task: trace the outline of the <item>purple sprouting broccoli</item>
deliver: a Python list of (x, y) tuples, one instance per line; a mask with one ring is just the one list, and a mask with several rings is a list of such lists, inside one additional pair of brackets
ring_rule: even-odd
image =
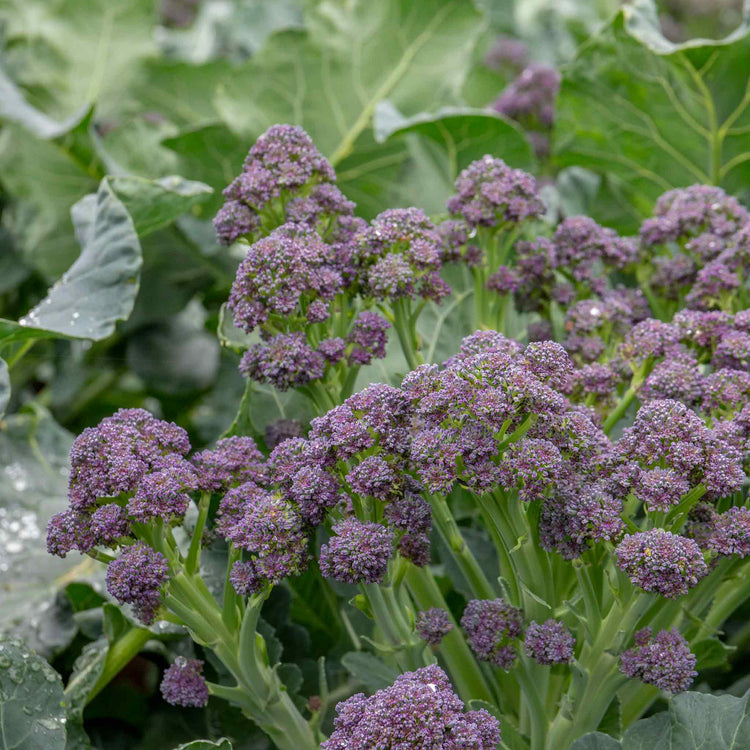
[(510, 168), (501, 160), (488, 155), (472, 163), (459, 174), (455, 184), (456, 194), (447, 201), (447, 210), (454, 216), (461, 217), (472, 227), (500, 227), (510, 224), (516, 224), (544, 215), (544, 205), (538, 196), (534, 177), (522, 171)]
[(112, 497), (135, 490), (140, 480), (149, 472), (159, 468), (166, 458), (172, 455), (185, 455), (190, 449), (187, 433), (177, 425), (159, 420), (143, 409), (121, 409), (95, 427), (85, 429), (75, 440), (70, 452), (71, 466), (69, 485), (69, 499), (72, 507), (80, 510), (91, 509), (99, 498)]
[(648, 627), (636, 632), (634, 636), (635, 645), (621, 654), (621, 671), (630, 678), (634, 678), (672, 694), (682, 692), (688, 689), (697, 675), (695, 668), (697, 660), (684, 637), (675, 629), (669, 631), (663, 630), (652, 636), (652, 629)]
[(286, 319), (295, 316), (303, 321), (307, 309), (307, 319), (316, 322), (328, 317), (328, 304), (342, 288), (343, 282), (340, 274), (333, 266), (330, 259), (330, 249), (320, 238), (318, 234), (303, 225), (288, 223), (251, 245), (239, 267), (227, 305), (237, 325), (248, 333), (272, 318)]
[(161, 554), (142, 542), (138, 542), (134, 545), (126, 548), (118, 558), (108, 565), (106, 577), (106, 584), (109, 592), (120, 604), (130, 604), (140, 621), (147, 625), (154, 621), (162, 601), (162, 589), (169, 577), (169, 566), (166, 558)]
[(435, 664), (398, 676), (392, 686), (378, 691), (369, 697), (359, 693), (338, 704), (333, 733), (321, 746), (321, 750), (370, 750), (374, 748), (399, 748), (457, 750), (468, 747), (477, 750), (495, 750), (500, 741), (500, 728), (497, 719), (483, 709), (463, 713), (464, 704), (455, 694), (444, 671)]
[(348, 583), (381, 583), (386, 575), (388, 562), (392, 554), (393, 546), (393, 531), (377, 523), (361, 521), (351, 516), (333, 525), (334, 534), (327, 543), (323, 545), (320, 551), (319, 562), (320, 569), (324, 576)]
[(164, 672), (160, 688), (162, 695), (166, 702), (176, 706), (187, 707), (203, 707), (208, 703), (209, 693), (208, 686), (202, 674), (204, 661), (195, 659), (187, 659), (179, 655), (173, 663)]
[(431, 646), (435, 647), (439, 646), (443, 638), (454, 628), (449, 615), (444, 609), (433, 607), (425, 611), (418, 612), (416, 622), (416, 630), (421, 639)]
[(381, 316), (371, 312), (365, 311), (356, 318), (346, 339), (346, 344), (352, 347), (349, 356), (349, 364), (360, 365), (366, 365), (371, 363), (373, 359), (381, 359), (385, 357), (386, 351), (387, 336), (386, 332), (392, 325)]
[(527, 66), (529, 53), (528, 47), (524, 42), (510, 37), (498, 36), (484, 55), (483, 61), (486, 67), (497, 72), (505, 73), (506, 69), (515, 74), (519, 73)]
[(750, 510), (746, 507), (735, 507), (715, 517), (713, 528), (707, 542), (708, 548), (723, 556), (736, 556), (743, 558), (750, 555)]
[(470, 646), (480, 660), (489, 662), (502, 669), (509, 670), (517, 657), (513, 642), (522, 635), (522, 625), (521, 612), (503, 599), (499, 598), (494, 600), (472, 600), (468, 602), (461, 620), (461, 625), (467, 636)]
[[(313, 223), (324, 213), (351, 213), (352, 208), (332, 184), (335, 180), (335, 172), (301, 127), (289, 125), (275, 125), (258, 138), (245, 160), (242, 173), (223, 191), (226, 202), (213, 222), (219, 241), (228, 245), (243, 236), (251, 235), (260, 230), (268, 207), (281, 196), (289, 197), (288, 210), (290, 216)], [(305, 202), (301, 206), (295, 195)], [(308, 196), (301, 196), (302, 192), (309, 192)]]
[(411, 298), (418, 297), (440, 301), (451, 291), (438, 275), (442, 264), (442, 244), (437, 229), (420, 208), (403, 209), (390, 209), (378, 215), (358, 238), (357, 262), (360, 268), (359, 278), (366, 294), (381, 300), (394, 300), (404, 297)]
[(685, 242), (706, 232), (721, 238), (728, 237), (750, 221), (750, 213), (734, 198), (728, 195), (720, 188), (703, 185), (695, 185), (669, 191), (659, 198), (654, 209), (654, 217), (643, 222), (640, 233), (641, 243), (647, 247), (672, 242)]
[(244, 482), (251, 481), (262, 484), (266, 481), (266, 469), (263, 455), (252, 438), (243, 436), (233, 436), (218, 440), (215, 448), (202, 451), (194, 455), (191, 459), (198, 475), (200, 488), (207, 491), (225, 491)]
[(286, 334), (278, 334), (266, 342), (255, 344), (246, 351), (240, 363), (240, 372), (258, 383), (270, 383), (283, 392), (291, 388), (306, 385), (312, 381), (322, 378), (325, 370), (326, 363), (323, 355), (310, 347), (303, 332), (294, 332)]
[(708, 571), (701, 549), (695, 541), (662, 529), (649, 530), (626, 535), (616, 548), (618, 565), (629, 577), (633, 584), (648, 592), (657, 593), (668, 598), (675, 598), (685, 594), (705, 576)]
[(226, 512), (221, 520), (236, 519), (232, 524), (229, 520), (221, 525), (226, 539), (251, 555), (255, 573), (267, 583), (277, 584), (286, 577), (300, 574), (306, 568), (309, 558), (308, 527), (297, 506), (292, 502), (275, 494), (261, 491), (247, 494), (248, 499), (239, 511)]
[(622, 500), (599, 482), (591, 484), (572, 482), (560, 486), (557, 491), (545, 499), (541, 512), (539, 524), (540, 543), (544, 549), (557, 552), (566, 559), (575, 559), (584, 553), (592, 542), (618, 539), (624, 531), (624, 524), (621, 518)]
[(549, 619), (542, 624), (532, 621), (527, 629), (525, 637), (525, 646), (527, 654), (540, 664), (545, 665), (562, 664), (569, 663), (573, 658), (575, 639), (567, 627), (562, 623), (553, 619)]

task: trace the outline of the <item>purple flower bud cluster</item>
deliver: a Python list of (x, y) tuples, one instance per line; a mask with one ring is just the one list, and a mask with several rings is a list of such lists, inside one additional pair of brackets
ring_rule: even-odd
[(527, 629), (525, 637), (525, 646), (527, 654), (541, 665), (564, 664), (569, 663), (573, 658), (575, 639), (567, 627), (562, 623), (553, 619), (549, 619), (542, 624), (532, 621)]
[[(431, 493), (447, 493), (458, 479), (477, 493), (489, 492), (499, 484), (507, 489), (518, 488), (525, 500), (532, 500), (542, 496), (570, 472), (591, 470), (608, 447), (606, 439), (594, 424), (590, 414), (577, 411), (556, 387), (566, 383), (572, 370), (571, 362), (560, 346), (551, 342), (530, 344), (524, 352), (518, 344), (495, 332), (485, 330), (464, 339), (459, 354), (449, 360), (443, 370), (427, 365), (418, 368), (404, 379), (402, 388), (411, 400), (416, 417), (416, 427), (411, 444), (410, 459), (420, 479)], [(524, 440), (517, 439), (506, 445), (502, 440), (513, 433), (532, 414), (537, 421)]]
[(538, 196), (534, 177), (522, 171), (510, 168), (501, 160), (488, 155), (472, 163), (459, 174), (455, 184), (456, 194), (447, 200), (447, 210), (455, 217), (462, 217), (470, 227), (498, 227), (510, 224), (518, 224), (527, 220), (540, 217), (544, 212), (544, 205)]
[(486, 67), (494, 71), (501, 73), (508, 71), (518, 75), (528, 64), (529, 50), (525, 43), (517, 39), (502, 36), (498, 36), (485, 54), (483, 60)]
[(592, 542), (618, 539), (622, 534), (625, 527), (621, 518), (622, 504), (620, 497), (609, 492), (601, 481), (591, 484), (572, 483), (563, 486), (545, 500), (541, 510), (539, 525), (540, 543), (545, 550), (558, 552), (563, 558), (571, 560), (580, 557), (589, 547)]
[(654, 210), (654, 217), (643, 222), (640, 234), (642, 244), (647, 247), (672, 242), (685, 242), (704, 233), (708, 233), (719, 238), (729, 237), (750, 221), (750, 213), (735, 199), (719, 188), (702, 185), (694, 185), (687, 188), (672, 190), (659, 197)]
[(510, 85), (505, 88), (493, 105), (494, 110), (508, 118), (518, 122), (536, 137), (531, 140), (539, 157), (546, 156), (549, 151), (547, 136), (551, 129), (554, 121), (554, 105), (560, 86), (561, 76), (554, 68), (533, 62), (521, 72)]
[(688, 689), (697, 675), (695, 668), (697, 660), (685, 638), (675, 629), (670, 631), (662, 630), (652, 636), (652, 628), (644, 628), (634, 634), (635, 645), (621, 654), (621, 671), (630, 678), (634, 678), (672, 694), (680, 693)]
[(351, 516), (333, 525), (334, 536), (321, 549), (319, 557), (319, 566), (324, 576), (348, 583), (380, 583), (384, 579), (393, 546), (393, 531), (377, 523), (361, 521)]
[(559, 264), (570, 271), (576, 282), (585, 282), (595, 291), (602, 293), (596, 287), (595, 277), (602, 272), (597, 270), (597, 266), (610, 270), (626, 268), (636, 261), (638, 256), (638, 245), (634, 238), (622, 238), (613, 230), (601, 226), (587, 216), (576, 216), (564, 219), (556, 229), (553, 240)]
[(439, 272), (442, 266), (442, 242), (436, 228), (423, 212), (416, 208), (386, 210), (378, 215), (358, 237), (357, 261), (359, 268), (359, 279), (367, 295), (379, 300), (394, 300), (404, 297), (413, 298), (418, 296), (440, 302), (451, 290), (440, 277)]
[(323, 376), (326, 364), (324, 355), (310, 347), (304, 333), (298, 331), (277, 335), (268, 341), (252, 345), (243, 355), (239, 369), (242, 374), (259, 383), (268, 383), (274, 385), (278, 390), (285, 391), (290, 388), (303, 386)]
[(724, 513), (716, 516), (713, 523), (713, 527), (706, 546), (722, 556), (735, 556), (743, 558), (750, 554), (750, 508), (734, 506)]
[(162, 600), (162, 588), (169, 578), (169, 568), (167, 560), (163, 555), (141, 542), (126, 548), (121, 555), (107, 567), (106, 584), (109, 592), (120, 604), (130, 604), (139, 620), (147, 625), (152, 623), (155, 619)]
[(432, 647), (438, 647), (445, 636), (454, 628), (449, 615), (444, 609), (433, 607), (425, 611), (418, 612), (416, 620), (416, 630), (419, 637)]
[(645, 468), (658, 468), (671, 469), (676, 473), (668, 476), (681, 488), (685, 487), (675, 474), (693, 486), (703, 482), (709, 492), (721, 497), (740, 488), (744, 480), (741, 456), (729, 443), (711, 432), (700, 417), (678, 400), (660, 399), (645, 403), (638, 411), (633, 426), (625, 429), (615, 448), (616, 459), (624, 464), (634, 462)]
[(263, 483), (266, 478), (266, 470), (263, 456), (252, 437), (233, 436), (218, 440), (215, 448), (202, 451), (194, 455), (191, 459), (199, 478), (200, 488), (209, 491), (225, 491), (230, 488), (249, 481)]
[(616, 549), (618, 565), (630, 578), (633, 584), (648, 592), (653, 592), (669, 598), (673, 598), (686, 594), (691, 587), (695, 586), (708, 571), (700, 548), (695, 541), (661, 529), (654, 529), (626, 535)]
[(435, 664), (399, 675), (392, 686), (378, 691), (369, 698), (359, 692), (336, 706), (337, 715), (334, 721), (334, 730), (329, 739), (321, 743), (321, 750), (371, 750), (375, 748), (412, 748), (416, 750), (431, 750), (436, 747), (445, 750), (495, 750), (500, 741), (500, 729), (498, 720), (483, 709), (465, 712), (463, 702), (456, 696), (444, 671)]
[(316, 232), (300, 224), (287, 223), (250, 246), (238, 269), (227, 305), (238, 327), (249, 333), (273, 317), (305, 316), (313, 323), (328, 318), (328, 304), (342, 288), (343, 280), (331, 261), (331, 251)]
[(176, 425), (156, 419), (143, 409), (120, 409), (113, 416), (106, 418), (96, 427), (85, 429), (76, 439), (70, 452), (71, 468), (69, 484), (69, 499), (72, 506), (80, 510), (90, 509), (101, 497), (115, 497), (121, 493), (134, 491), (142, 478), (149, 472), (159, 467), (166, 457), (174, 454), (183, 455), (189, 451), (190, 447), (186, 432)]
[(352, 347), (349, 359), (352, 364), (361, 365), (370, 364), (373, 359), (380, 359), (385, 357), (386, 351), (387, 336), (386, 332), (392, 325), (384, 318), (375, 313), (364, 311), (356, 318), (348, 335), (346, 343)]
[[(73, 549), (86, 553), (98, 546), (116, 547), (122, 539), (130, 536), (132, 521), (145, 522), (153, 518), (178, 519), (184, 515), (189, 499), (186, 493), (196, 489), (197, 479), (191, 465), (183, 456), (191, 449), (185, 431), (172, 423), (161, 421), (142, 409), (121, 409), (95, 427), (85, 429), (74, 442), (70, 452), (71, 466), (68, 494), (70, 508), (50, 518), (47, 531), (47, 548), (50, 553), (63, 557)], [(124, 495), (129, 496), (126, 509), (119, 498)], [(114, 502), (101, 504), (102, 499), (118, 499)]]
[[(271, 202), (283, 195), (294, 196), (309, 190), (322, 183), (333, 183), (336, 178), (331, 166), (315, 147), (309, 136), (299, 126), (275, 125), (259, 137), (246, 158), (242, 172), (224, 191), (225, 203), (214, 220), (214, 224), (219, 241), (228, 245), (244, 235), (250, 234), (261, 228), (264, 210)], [(330, 202), (330, 196), (311, 195), (310, 200), (324, 207)], [(295, 205), (291, 208), (299, 214), (301, 208)]]
[(522, 635), (522, 620), (520, 610), (513, 607), (502, 598), (492, 600), (472, 600), (468, 602), (461, 620), (461, 626), (466, 634), (471, 648), (480, 660), (487, 661), (504, 670), (509, 670), (517, 657), (513, 642)]
[(179, 655), (173, 663), (164, 672), (160, 688), (163, 697), (166, 702), (172, 705), (184, 707), (203, 707), (208, 703), (209, 693), (207, 684), (202, 674), (204, 661), (195, 659), (187, 659)]

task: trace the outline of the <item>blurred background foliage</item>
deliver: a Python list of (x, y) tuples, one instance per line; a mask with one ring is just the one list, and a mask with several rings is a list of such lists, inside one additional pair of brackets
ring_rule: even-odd
[[(81, 712), (111, 643), (133, 626), (103, 601), (100, 570), (91, 562), (47, 557), (43, 539), (46, 520), (65, 505), (67, 454), (73, 435), (121, 407), (140, 406), (186, 427), (196, 448), (215, 440), (231, 426), (246, 387), (219, 307), (226, 300), (240, 256), (216, 244), (210, 220), (254, 139), (277, 121), (302, 124), (336, 167), (340, 186), (366, 219), (389, 207), (416, 205), (439, 215), (459, 169), (488, 152), (539, 176), (552, 219), (584, 212), (622, 232), (633, 232), (663, 190), (700, 181), (719, 184), (747, 201), (750, 182), (747, 9), (737, 0), (517, 0), (43, 0), (0, 0), (0, 357), (0, 471), (0, 630), (20, 636), (61, 673), (75, 709), (69, 714), (68, 747), (89, 747), (82, 725), (96, 748), (166, 748), (196, 737), (233, 736), (235, 749), (268, 747), (234, 710), (221, 705), (185, 712), (166, 706), (156, 692), (158, 673), (169, 653), (186, 647), (179, 633), (152, 632), (142, 655)], [(303, 575), (292, 590), (280, 587), (264, 612), (303, 695), (320, 692), (318, 657), (329, 655), (326, 672), (333, 691), (360, 683), (373, 688), (389, 680), (352, 655), (344, 621), (327, 622), (316, 612), (316, 579)], [(503, 117), (491, 106), (529, 63), (551, 65), (563, 75), (554, 121), (540, 150), (532, 125)], [(258, 436), (277, 418), (308, 418), (298, 397), (256, 387), (244, 400)], [(451, 322), (437, 309), (424, 313), (425, 350), (440, 361), (467, 331), (460, 313), (462, 288), (457, 283)], [(746, 673), (750, 651), (740, 647), (727, 667), (703, 673), (715, 688), (730, 686)], [(391, 378), (406, 367), (395, 352), (362, 373), (360, 383)], [(498, 58), (498, 38), (525, 44), (521, 63)], [(729, 625), (729, 642), (746, 645), (748, 630), (739, 619)]]

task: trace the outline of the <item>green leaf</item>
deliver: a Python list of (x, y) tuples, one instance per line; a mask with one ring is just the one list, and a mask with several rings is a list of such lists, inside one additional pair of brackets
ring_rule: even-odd
[(557, 107), (556, 140), (560, 165), (582, 164), (601, 173), (611, 173), (621, 180), (635, 209), (642, 214), (648, 212), (654, 200), (666, 190), (696, 183), (718, 184), (731, 193), (745, 188), (750, 180), (750, 156), (747, 149), (747, 134), (750, 121), (750, 84), (747, 77), (747, 61), (750, 56), (750, 37), (747, 23), (725, 40), (694, 40), (678, 46), (664, 39), (656, 26), (654, 4), (642, 0), (623, 9), (602, 33), (592, 37), (565, 71)]
[(70, 150), (58, 141), (40, 140), (18, 125), (5, 125), (0, 132), (0, 163), (4, 186), (14, 198), (24, 202), (28, 214), (20, 228), (19, 245), (26, 256), (48, 279), (55, 279), (73, 262), (79, 249), (70, 225), (70, 208), (78, 200), (97, 189), (97, 180)]
[(170, 55), (195, 63), (202, 63), (217, 57), (243, 60), (260, 49), (265, 40), (273, 32), (281, 29), (301, 27), (302, 21), (300, 3), (295, 0), (275, 0), (271, 2), (264, 0), (245, 0), (228, 4), (204, 3), (199, 6), (196, 18), (190, 27), (184, 30), (161, 29), (160, 43)]
[[(235, 131), (252, 140), (273, 123), (286, 122), (301, 124), (336, 167), (352, 154), (362, 136), (369, 150), (373, 115), (377, 104), (387, 99), (407, 116), (460, 101), (460, 91), (468, 66), (470, 51), (482, 27), (482, 18), (470, 0), (424, 0), (418, 3), (390, 0), (375, 3), (357, 0), (344, 5), (326, 1), (309, 9), (306, 32), (287, 31), (271, 36), (261, 53), (244, 64), (219, 87), (216, 102), (221, 118)], [(371, 180), (379, 158), (377, 150), (371, 154), (369, 171), (361, 162), (357, 166)]]
[(20, 326), (44, 334), (54, 333), (68, 338), (104, 339), (114, 331), (116, 321), (126, 319), (132, 309), (138, 290), (139, 274), (142, 262), (141, 249), (132, 219), (105, 179), (101, 184), (95, 200), (88, 196), (74, 206), (71, 212), (77, 236), (82, 247), (79, 258), (49, 292), (47, 297), (19, 321)]
[(96, 568), (95, 562), (72, 555), (63, 560), (47, 553), (44, 539), (47, 522), (52, 515), (67, 508), (67, 474), (69, 470), (68, 454), (73, 438), (45, 412), (39, 410), (34, 413), (24, 412), (7, 418), (0, 429), (0, 462), (4, 478), (0, 485), (0, 567), (3, 571), (3, 593), (0, 599), (0, 632), (12, 631), (21, 635), (31, 627), (30, 623), (53, 597), (58, 585), (58, 579), (68, 575), (77, 565), (80, 577)]
[(619, 741), (608, 735), (602, 732), (597, 731), (592, 733), (587, 734), (577, 740), (571, 745), (570, 750), (621, 750), (621, 745)]
[(59, 675), (42, 659), (17, 639), (0, 639), (0, 736), (4, 750), (62, 750), (65, 746), (65, 714), (63, 706), (63, 690)]
[(9, 372), (7, 364), (4, 359), (0, 359), (0, 418), (3, 417), (11, 396), (11, 386)]
[(620, 698), (615, 696), (601, 720), (598, 727), (598, 731), (614, 737), (622, 737), (622, 708)]
[(139, 236), (145, 236), (172, 223), (180, 216), (188, 212), (208, 200), (214, 191), (210, 186), (174, 175), (155, 180), (149, 180), (137, 177), (112, 177), (107, 180), (114, 193), (124, 205), (131, 217)]
[(232, 744), (229, 739), (223, 738), (217, 741), (205, 740), (197, 740), (187, 743), (181, 744), (173, 750), (232, 750)]
[(4, 72), (0, 70), (0, 119), (15, 123), (20, 125), (40, 139), (50, 139), (59, 137), (73, 128), (86, 116), (89, 106), (85, 103), (81, 109), (62, 122), (57, 122), (28, 103), (21, 92)]
[(84, 709), (87, 703), (89, 694), (97, 682), (103, 671), (109, 647), (109, 641), (105, 638), (101, 638), (86, 645), (74, 663), (72, 673), (64, 690), (68, 719), (73, 722), (81, 722)]
[(445, 154), (448, 178), (452, 185), (460, 170), (486, 154), (500, 157), (512, 167), (530, 170), (536, 165), (533, 151), (519, 126), (497, 114), (480, 109), (453, 107), (444, 107), (432, 113), (421, 113), (409, 118), (402, 117), (390, 107), (380, 107), (376, 110), (375, 127), (376, 140), (381, 142), (410, 133), (415, 133), (435, 143)]
[(302, 687), (303, 681), (303, 675), (299, 666), (294, 663), (283, 663), (278, 666), (277, 671), (280, 678), (290, 694), (294, 695), (298, 693)]
[(694, 692), (687, 692), (675, 696), (670, 702), (671, 734), (671, 747), (675, 750), (701, 750), (708, 748), (715, 750), (744, 750), (750, 746), (750, 716), (748, 710), (749, 692), (741, 699), (727, 694), (719, 696)]
[(68, 117), (82, 106), (97, 102), (100, 117), (120, 110), (123, 105), (123, 92), (134, 75), (136, 61), (154, 52), (156, 47), (152, 30), (156, 20), (155, 8), (152, 0), (61, 0), (57, 3), (46, 0), (2, 0), (6, 48), (4, 52), (6, 69), (12, 72), (16, 84), (27, 90), (30, 104), (57, 119)]
[(212, 215), (220, 208), (224, 201), (221, 191), (240, 173), (244, 159), (250, 147), (252, 138), (237, 137), (223, 125), (211, 125), (190, 130), (174, 137), (164, 139), (161, 144), (179, 156), (180, 171), (214, 188), (214, 196), (204, 204), (207, 215)]
[(342, 656), (341, 661), (350, 674), (372, 690), (379, 690), (389, 686), (393, 683), (398, 673), (371, 654), (363, 651), (347, 652)]
[(697, 659), (696, 668), (699, 671), (710, 668), (723, 667), (728, 665), (729, 655), (736, 651), (736, 647), (730, 646), (719, 640), (714, 638), (710, 638), (697, 642), (690, 647)]
[(173, 396), (182, 396), (204, 390), (213, 384), (218, 373), (220, 349), (217, 339), (203, 328), (204, 311), (197, 301), (179, 315), (138, 331), (129, 338), (126, 353), (127, 362), (131, 370), (141, 377), (149, 388), (158, 393)]

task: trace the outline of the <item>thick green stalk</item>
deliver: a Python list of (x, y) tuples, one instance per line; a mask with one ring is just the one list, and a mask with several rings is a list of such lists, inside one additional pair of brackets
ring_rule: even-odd
[(89, 693), (85, 702), (89, 703), (140, 651), (153, 636), (149, 630), (135, 627), (130, 630), (112, 644), (107, 653), (103, 670), (95, 685)]
[[(254, 628), (264, 596), (253, 597), (248, 604), (240, 634), (226, 627), (221, 609), (199, 579), (179, 573), (170, 580), (166, 602), (167, 607), (183, 621), (196, 641), (207, 645), (225, 665), (237, 682), (236, 688), (243, 697), (236, 701), (247, 717), (254, 721), (271, 739), (280, 750), (312, 750), (319, 747), (313, 731), (294, 704), (275, 670), (268, 662), (264, 641)], [(212, 689), (216, 694), (217, 686)], [(232, 688), (221, 688), (226, 691)]]
[(522, 692), (522, 703), (526, 706), (531, 732), (531, 750), (544, 750), (547, 730), (547, 716), (545, 710), (545, 702), (542, 696), (541, 685), (540, 681), (534, 677), (532, 665), (526, 656), (520, 656), (512, 673), (520, 683)]
[(200, 553), (203, 537), (203, 533), (208, 514), (210, 502), (210, 493), (203, 492), (198, 504), (198, 516), (191, 540), (190, 546), (185, 564), (185, 570), (190, 576), (198, 570)]
[(497, 594), (465, 541), (449, 507), (445, 496), (430, 496), (430, 501), (433, 511), (433, 519), (440, 535), (457, 565), (466, 579), (475, 597), (480, 598), (494, 598)]
[[(464, 701), (475, 699), (491, 702), (495, 701), (486, 681), (457, 624), (451, 617), (454, 627), (443, 639), (437, 652), (446, 664), (452, 681)], [(406, 582), (410, 592), (418, 607), (422, 610), (436, 607), (451, 613), (431, 572), (426, 568), (421, 568), (411, 565), (406, 575)]]

